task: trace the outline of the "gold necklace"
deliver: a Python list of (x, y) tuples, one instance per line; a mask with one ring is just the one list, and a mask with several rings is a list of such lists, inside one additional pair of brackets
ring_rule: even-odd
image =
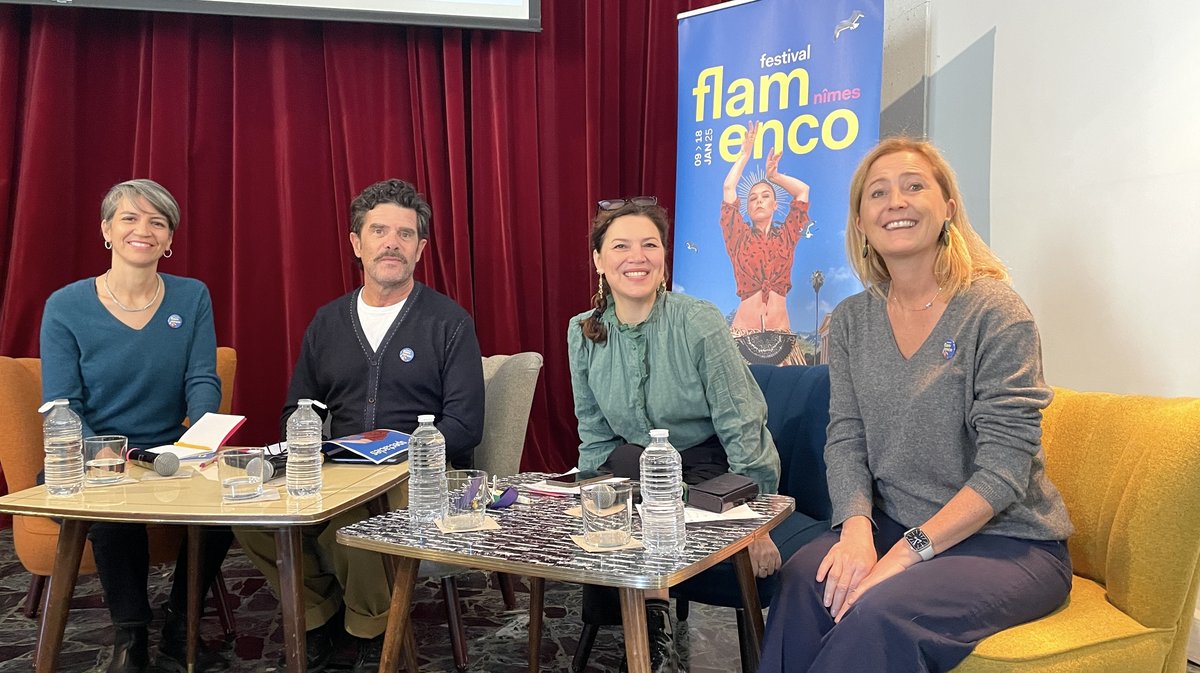
[(149, 302), (140, 308), (131, 308), (126, 306), (119, 301), (111, 290), (107, 281), (108, 275), (111, 269), (103, 275), (102, 282), (105, 290), (111, 301), (124, 311), (129, 312), (141, 312), (146, 310), (152, 306), (157, 300), (163, 287), (162, 277), (156, 274), (158, 282), (155, 293)]
[(933, 297), (930, 301), (925, 304), (921, 308), (911, 309), (903, 306), (897, 297), (891, 296), (889, 287), (889, 299), (893, 301), (902, 309), (907, 311), (916, 312), (928, 310), (932, 307), (937, 298), (940, 294), (943, 288), (939, 286)]

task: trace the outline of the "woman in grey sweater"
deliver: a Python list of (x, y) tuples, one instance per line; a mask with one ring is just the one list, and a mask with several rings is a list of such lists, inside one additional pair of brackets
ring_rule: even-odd
[(983, 637), (1049, 613), (1068, 596), (1072, 569), (1065, 542), (1072, 529), (1062, 498), (1044, 474), (1040, 413), (1052, 396), (1043, 379), (1039, 337), (1029, 310), (1008, 284), (1007, 271), (969, 225), (952, 170), (932, 144), (899, 138), (884, 141), (866, 156), (852, 179), (846, 242), (850, 260), (867, 290), (846, 300), (834, 311), (830, 335), (831, 409), (825, 454), (835, 529), (798, 551), (782, 569), (783, 588), (770, 613), (760, 672), (900, 671), (947, 671), (964, 659)]

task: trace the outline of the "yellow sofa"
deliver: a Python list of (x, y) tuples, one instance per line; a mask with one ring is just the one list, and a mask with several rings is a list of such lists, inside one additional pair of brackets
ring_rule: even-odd
[(1200, 574), (1200, 399), (1169, 399), (1055, 389), (1055, 399), (1044, 413), (1043, 430), (1048, 474), (1063, 494), (1076, 531), (1069, 541), (1075, 576), (1068, 603), (1048, 616), (986, 638), (953, 673), (1183, 673), (1186, 669), (1186, 651)]

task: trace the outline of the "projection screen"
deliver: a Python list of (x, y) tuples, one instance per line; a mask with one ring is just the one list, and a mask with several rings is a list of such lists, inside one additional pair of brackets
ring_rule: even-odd
[(334, 20), (534, 31), (540, 31), (540, 0), (0, 0), (16, 4), (201, 13), (326, 20)]

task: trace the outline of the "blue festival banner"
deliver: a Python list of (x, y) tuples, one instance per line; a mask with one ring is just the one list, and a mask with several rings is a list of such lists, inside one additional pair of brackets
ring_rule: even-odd
[(863, 289), (846, 260), (844, 239), (850, 178), (860, 158), (878, 142), (882, 64), (883, 0), (742, 0), (679, 15), (679, 92), (673, 289), (710, 300), (727, 316), (731, 330), (747, 362), (777, 364), (819, 363), (826, 361), (822, 344), (830, 311), (844, 298)]

